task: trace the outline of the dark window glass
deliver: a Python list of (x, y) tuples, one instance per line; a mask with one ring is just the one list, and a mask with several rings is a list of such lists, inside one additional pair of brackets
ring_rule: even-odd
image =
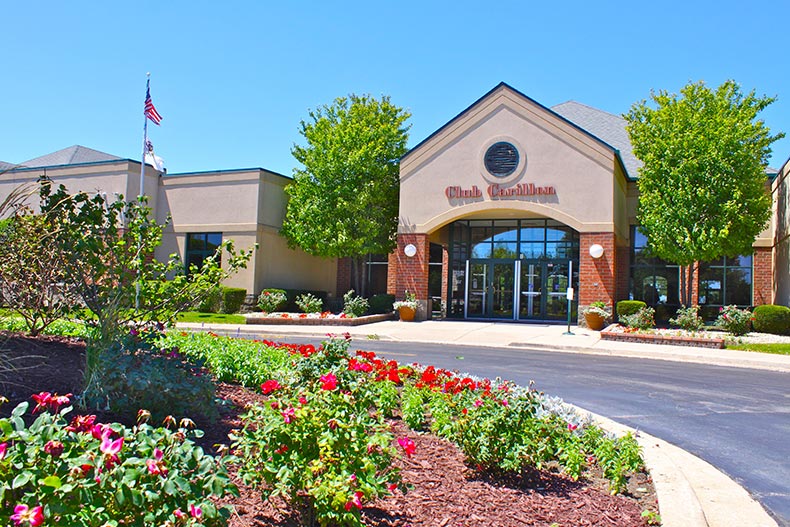
[[(215, 255), (217, 249), (220, 245), (222, 241), (222, 233), (187, 233), (187, 239), (185, 261), (187, 274), (191, 265), (201, 268), (205, 259)], [(221, 255), (218, 255), (219, 262), (221, 265)]]
[(721, 306), (730, 305), (747, 306), (751, 305), (753, 280), (752, 273), (752, 259), (750, 255), (723, 258), (710, 262), (701, 263), (699, 271), (700, 282), (699, 295), (699, 304), (709, 306)]

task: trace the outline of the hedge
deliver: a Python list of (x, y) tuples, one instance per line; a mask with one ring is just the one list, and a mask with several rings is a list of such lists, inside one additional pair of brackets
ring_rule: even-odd
[(754, 331), (764, 333), (768, 333), (780, 335), (790, 334), (790, 308), (785, 306), (768, 304), (770, 305), (764, 305), (756, 306), (753, 311), (753, 319), (752, 323)]
[(393, 313), (393, 304), (395, 300), (395, 295), (387, 294), (375, 294), (369, 300), (369, 310), (370, 314), (378, 314)]
[(242, 288), (224, 287), (222, 289), (222, 312), (228, 314), (238, 313), (246, 298), (246, 289)]
[(618, 318), (624, 316), (628, 315), (632, 315), (636, 313), (642, 308), (647, 307), (646, 303), (642, 301), (634, 300), (622, 300), (616, 303), (616, 311)]

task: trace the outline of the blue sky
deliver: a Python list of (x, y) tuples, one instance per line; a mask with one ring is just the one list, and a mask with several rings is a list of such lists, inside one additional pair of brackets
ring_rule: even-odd
[[(759, 9), (741, 1), (588, 2), (471, 1), (407, 2), (144, 1), (140, 2), (14, 2), (3, 5), (2, 62), (5, 80), (0, 86), (4, 122), (0, 130), (0, 160), (16, 163), (76, 144), (136, 160), (140, 157), (146, 72), (151, 72), (151, 94), (163, 121), (161, 127), (149, 126), (149, 136), (171, 173), (261, 166), (290, 176), (296, 164), (289, 151), (301, 138), (297, 130), (308, 111), (349, 93), (391, 96), (392, 102), (412, 112), (409, 146), (417, 144), (503, 80), (548, 107), (571, 99), (619, 115), (656, 88), (677, 92), (686, 82), (702, 80), (714, 87), (731, 77), (747, 91), (779, 97), (761, 116), (773, 132), (790, 131), (790, 70), (782, 21), (790, 20), (790, 1), (761, 1)], [(790, 157), (790, 138), (775, 143), (771, 166), (778, 168)]]

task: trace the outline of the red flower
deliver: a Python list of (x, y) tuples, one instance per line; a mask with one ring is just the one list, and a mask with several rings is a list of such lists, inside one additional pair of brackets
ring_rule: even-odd
[(281, 386), (277, 380), (270, 379), (272, 380), (268, 380), (261, 384), (261, 390), (264, 395), (268, 395), (276, 390), (280, 389)]
[(404, 450), (409, 458), (416, 451), (416, 447), (415, 443), (409, 437), (398, 438), (398, 443)]
[(331, 372), (319, 377), (322, 384), (321, 387), (324, 390), (331, 391), (337, 388), (337, 379), (335, 375)]
[(63, 452), (65, 446), (60, 441), (54, 440), (50, 440), (45, 444), (44, 449), (45, 452), (54, 458), (59, 458)]
[(361, 499), (365, 496), (361, 491), (357, 491), (353, 496), (350, 501), (345, 504), (345, 510), (350, 511), (354, 506), (358, 509), (362, 509), (362, 503)]

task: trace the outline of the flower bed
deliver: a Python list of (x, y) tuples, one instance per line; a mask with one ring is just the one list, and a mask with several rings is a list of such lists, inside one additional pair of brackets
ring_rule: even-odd
[(247, 324), (280, 325), (312, 325), (345, 326), (356, 326), (393, 319), (395, 314), (389, 313), (363, 316), (359, 317), (350, 317), (344, 313), (338, 314), (326, 313), (296, 313), (277, 312), (273, 313), (252, 313), (245, 315)]
[(601, 339), (614, 341), (653, 344), (657, 344), (720, 349), (725, 348), (725, 339), (718, 335), (703, 331), (691, 332), (680, 330), (658, 329), (633, 331), (618, 324), (612, 324), (600, 333)]

